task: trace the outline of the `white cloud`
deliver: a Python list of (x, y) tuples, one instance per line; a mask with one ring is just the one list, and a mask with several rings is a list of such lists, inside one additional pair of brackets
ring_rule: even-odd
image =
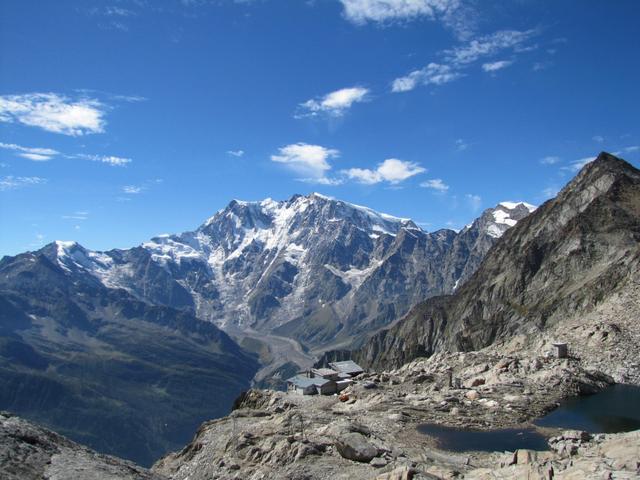
[(628, 153), (635, 152), (640, 150), (640, 146), (630, 146), (625, 148), (624, 147), (624, 152)]
[(605, 139), (604, 138), (604, 137), (600, 135), (596, 135), (592, 137), (592, 140), (599, 143), (603, 143)]
[(358, 168), (353, 168), (341, 171), (343, 174), (350, 179), (366, 184), (375, 184), (385, 181), (393, 184), (397, 184), (415, 175), (426, 172), (426, 169), (416, 163), (397, 159), (386, 159), (374, 170)]
[(537, 30), (532, 29), (527, 31), (507, 30), (497, 31), (492, 34), (483, 36), (470, 41), (465, 45), (446, 50), (443, 52), (447, 61), (454, 65), (461, 66), (471, 64), (482, 58), (494, 55), (502, 51), (510, 48), (521, 47), (523, 43), (532, 37), (537, 34)]
[(553, 165), (559, 163), (561, 160), (561, 158), (557, 156), (547, 156), (541, 159), (540, 158), (540, 163), (544, 165)]
[(442, 85), (455, 80), (464, 75), (455, 71), (448, 65), (433, 63), (429, 63), (427, 66), (419, 70), (416, 70), (403, 77), (396, 78), (392, 83), (392, 91), (396, 93), (409, 91), (421, 85)]
[(315, 184), (329, 186), (335, 186), (343, 184), (345, 180), (338, 178), (321, 177), (317, 178), (301, 178), (296, 180), (305, 183)]
[(370, 22), (385, 23), (414, 20), (420, 18), (441, 21), (444, 26), (450, 29), (460, 38), (466, 38), (470, 36), (475, 26), (477, 13), (461, 0), (340, 0), (344, 9), (343, 13), (346, 19), (353, 23), (360, 25)]
[(145, 188), (141, 186), (131, 185), (127, 185), (122, 187), (122, 189), (123, 193), (128, 194), (137, 194), (141, 193), (144, 189)]
[(442, 179), (434, 179), (428, 180), (419, 184), (421, 187), (431, 189), (439, 193), (446, 193), (450, 187), (444, 183)]
[(482, 200), (480, 196), (478, 195), (470, 194), (466, 194), (465, 196), (472, 210), (472, 211), (477, 212), (481, 207)]
[(552, 62), (546, 61), (542, 61), (544, 62), (535, 62), (533, 65), (532, 70), (535, 71), (541, 71), (546, 69), (552, 66)]
[(466, 150), (469, 148), (469, 144), (463, 139), (457, 139), (455, 142), (456, 146), (456, 150), (461, 152)]
[(29, 159), (35, 161), (45, 161), (49, 160), (54, 156), (59, 154), (59, 152), (55, 150), (48, 148), (26, 147), (15, 144), (8, 144), (0, 142), (0, 148), (15, 151), (18, 156)]
[(105, 122), (104, 118), (106, 106), (96, 99), (84, 98), (73, 100), (68, 97), (53, 93), (33, 93), (21, 95), (8, 95), (0, 96), (0, 121), (10, 123), (20, 123), (24, 125), (38, 127), (50, 132), (73, 136), (78, 136), (95, 133), (100, 133), (104, 131)]
[(226, 153), (231, 156), (237, 157), (241, 157), (243, 156), (245, 152), (243, 150), (239, 149), (240, 150), (228, 150)]
[[(440, 53), (444, 58), (444, 62), (438, 63), (432, 62), (422, 69), (414, 71), (403, 77), (396, 78), (392, 83), (392, 92), (408, 92), (421, 85), (442, 85), (456, 80), (464, 76), (463, 71), (472, 64), (483, 58), (493, 56), (508, 49), (512, 49), (516, 52), (527, 51), (522, 44), (539, 32), (533, 29), (528, 31), (503, 30), (471, 40), (460, 46), (445, 50)], [(493, 72), (510, 65), (513, 61), (502, 60), (493, 62), (484, 63), (482, 67), (487, 72)]]
[(126, 165), (132, 162), (132, 159), (110, 155), (104, 155), (82, 154), (76, 155), (71, 158), (79, 158), (98, 162), (105, 163), (111, 166), (117, 166), (121, 167)]
[(13, 176), (7, 176), (3, 177), (0, 177), (0, 191), (14, 190), (19, 188), (47, 183), (47, 179), (35, 176), (31, 177)]
[(597, 158), (595, 157), (588, 157), (580, 159), (571, 162), (569, 166), (561, 168), (564, 170), (568, 170), (572, 172), (577, 172), (583, 168), (584, 166), (593, 161)]
[(339, 156), (339, 150), (331, 149), (322, 146), (303, 143), (295, 143), (279, 148), (279, 154), (270, 156), (272, 161), (278, 163), (282, 163), (307, 179), (315, 179), (316, 181), (325, 177), (325, 175), (331, 168), (329, 160)]
[(437, 11), (443, 11), (459, 3), (457, 0), (446, 1), (430, 0), (340, 0), (343, 5), (345, 17), (350, 21), (357, 24), (362, 24), (368, 22), (382, 22), (394, 20), (410, 19), (423, 16), (431, 18), (435, 17)]
[(312, 99), (300, 104), (300, 107), (305, 113), (295, 115), (297, 119), (310, 116), (316, 116), (322, 113), (336, 117), (342, 116), (353, 104), (366, 101), (369, 93), (369, 89), (362, 87), (351, 87), (334, 91), (318, 99)]
[(71, 214), (67, 215), (62, 215), (61, 218), (65, 220), (67, 220), (84, 221), (88, 219), (88, 217), (89, 213), (85, 211), (76, 211)]
[(513, 61), (501, 60), (503, 61), (498, 61), (487, 63), (482, 64), (482, 69), (486, 72), (494, 72), (500, 70), (509, 66), (513, 63)]

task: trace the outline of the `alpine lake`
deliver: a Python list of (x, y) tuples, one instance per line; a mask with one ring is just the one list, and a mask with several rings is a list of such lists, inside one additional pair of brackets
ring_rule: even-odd
[(532, 426), (524, 428), (513, 428), (482, 431), (447, 427), (435, 424), (423, 424), (418, 427), (418, 431), (435, 439), (439, 448), (455, 452), (474, 451), (513, 451), (519, 449), (548, 450), (547, 436), (543, 435), (537, 427), (562, 429), (583, 430), (592, 433), (617, 433), (640, 429), (640, 387), (625, 385), (614, 385), (594, 395), (576, 397), (566, 400), (560, 406), (543, 417), (534, 421)]

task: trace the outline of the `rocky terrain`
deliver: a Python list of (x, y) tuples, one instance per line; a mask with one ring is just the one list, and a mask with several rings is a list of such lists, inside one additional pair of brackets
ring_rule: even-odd
[(98, 454), (59, 435), (5, 412), (0, 412), (0, 477), (4, 480), (66, 480), (70, 479), (85, 480), (167, 480), (163, 476), (148, 471), (130, 462), (113, 457)]
[(252, 390), (240, 398), (230, 416), (203, 424), (190, 444), (181, 451), (167, 456), (154, 465), (153, 470), (174, 479), (327, 479), (437, 479), (466, 478), (473, 479), (526, 478), (636, 478), (639, 474), (640, 432), (612, 435), (599, 435), (538, 428), (550, 441), (550, 452), (517, 451), (508, 454), (475, 452), (453, 453), (442, 450), (433, 438), (419, 433), (417, 426), (426, 423), (465, 428), (490, 429), (515, 426), (537, 428), (529, 422), (553, 408), (565, 396), (597, 392), (614, 381), (611, 377), (590, 368), (580, 359), (554, 359), (547, 351), (537, 352), (523, 349), (515, 343), (467, 353), (439, 353), (427, 359), (418, 359), (395, 370), (365, 374), (342, 396), (312, 397), (269, 391)]

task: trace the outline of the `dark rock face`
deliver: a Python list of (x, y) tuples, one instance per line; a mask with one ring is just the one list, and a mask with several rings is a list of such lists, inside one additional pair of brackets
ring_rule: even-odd
[[(51, 253), (46, 251), (2, 259), (0, 266), (0, 407), (41, 423), (100, 451), (131, 459), (146, 466), (163, 453), (186, 442), (199, 423), (209, 418), (224, 415), (238, 393), (247, 387), (257, 368), (257, 361), (211, 323), (201, 321), (187, 311), (143, 303), (124, 290), (107, 288), (93, 276), (82, 271), (70, 272), (49, 258)], [(78, 246), (75, 255), (81, 260), (86, 253)]]
[(376, 367), (399, 365), (417, 356), (427, 356), (444, 349), (469, 351), (476, 350), (516, 334), (535, 333), (554, 326), (566, 318), (588, 312), (615, 292), (629, 287), (636, 280), (640, 265), (640, 172), (629, 164), (603, 152), (595, 161), (585, 167), (559, 194), (507, 231), (490, 251), (477, 271), (454, 295), (432, 298), (417, 306), (397, 325), (374, 336), (355, 356), (360, 362)]
[(0, 412), (0, 477), (4, 480), (40, 480), (44, 478), (95, 480), (162, 480), (167, 478), (159, 474), (150, 472), (130, 462), (97, 453), (73, 442), (64, 437), (4, 412)]

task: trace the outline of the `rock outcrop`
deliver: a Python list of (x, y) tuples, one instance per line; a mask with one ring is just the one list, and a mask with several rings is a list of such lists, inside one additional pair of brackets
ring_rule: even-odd
[(70, 479), (81, 480), (167, 480), (165, 476), (150, 472), (130, 462), (113, 457), (99, 454), (64, 437), (5, 412), (0, 412), (0, 477), (4, 480), (66, 480)]

